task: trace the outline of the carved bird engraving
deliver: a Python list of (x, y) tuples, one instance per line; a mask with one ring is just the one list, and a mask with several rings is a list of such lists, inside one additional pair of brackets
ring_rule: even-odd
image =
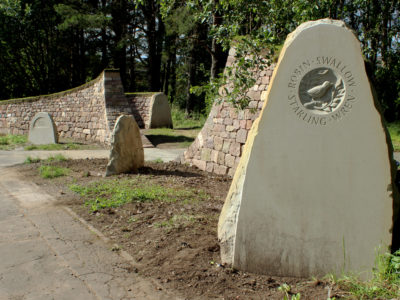
[(304, 105), (305, 107), (309, 107), (314, 106), (317, 104), (321, 104), (319, 100), (318, 102), (318, 99), (324, 97), (332, 85), (332, 83), (328, 81), (326, 81), (319, 85), (314, 87), (308, 90), (307, 91), (308, 95), (311, 96), (312, 100)]

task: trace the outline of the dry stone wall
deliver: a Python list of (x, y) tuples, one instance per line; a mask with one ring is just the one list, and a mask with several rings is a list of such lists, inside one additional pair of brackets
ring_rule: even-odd
[(109, 144), (111, 135), (117, 118), (123, 114), (134, 115), (139, 127), (144, 128), (147, 120), (149, 120), (151, 112), (150, 105), (153, 93), (143, 94), (143, 97), (133, 97), (125, 95), (118, 70), (105, 70), (99, 77), (88, 83), (74, 89), (50, 95), (3, 101), (0, 102), (0, 133), (23, 134), (27, 134), (29, 130), (29, 126), (30, 122), (35, 115), (40, 112), (46, 112), (51, 115), (57, 127), (59, 137), (64, 138), (71, 138), (75, 140), (95, 142), (105, 144)]
[(133, 94), (127, 94), (128, 101), (130, 104), (132, 108), (132, 112), (139, 127), (142, 128), (146, 128), (146, 124), (148, 124), (150, 117), (150, 109), (151, 99), (153, 94), (151, 93), (137, 93)]
[(31, 98), (19, 99), (0, 102), (0, 131), (4, 133), (19, 134), (27, 134), (29, 129), (29, 124), (36, 113), (43, 112), (48, 112), (54, 119), (60, 137), (71, 138), (79, 140), (105, 143), (109, 140), (109, 135), (106, 117), (104, 90), (104, 77), (105, 71), (98, 78), (82, 86), (69, 91), (46, 96), (42, 96)]
[[(254, 121), (258, 117), (263, 105), (263, 100), (261, 100), (261, 93), (267, 90), (275, 65), (271, 65), (268, 69), (254, 73), (256, 81), (255, 85), (250, 89), (247, 95), (252, 99), (249, 104), (249, 108), (242, 110), (238, 110), (229, 103), (225, 102), (218, 104), (214, 104), (203, 128), (191, 146), (185, 152), (181, 158), (181, 162), (193, 164), (200, 169), (218, 174), (233, 176), (240, 159), (248, 133)], [(232, 66), (235, 62), (233, 49), (231, 49), (226, 66)]]
[(173, 128), (172, 120), (171, 111), (169, 104), (168, 99), (163, 93), (158, 92), (154, 93), (132, 93), (126, 95), (133, 114), (140, 128), (157, 128), (162, 127)]

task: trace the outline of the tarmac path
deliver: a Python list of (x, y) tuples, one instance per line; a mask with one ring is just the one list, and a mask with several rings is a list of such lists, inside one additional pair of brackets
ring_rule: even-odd
[[(112, 244), (92, 228), (84, 225), (69, 209), (57, 204), (54, 198), (44, 192), (35, 184), (21, 180), (13, 169), (7, 166), (24, 161), (27, 156), (43, 158), (50, 155), (54, 155), (53, 151), (41, 151), (37, 153), (30, 151), (0, 151), (0, 300), (9, 300), (53, 300), (130, 299), (177, 299), (177, 297), (166, 292), (155, 283), (141, 277), (132, 271), (134, 264), (123, 251), (112, 251)], [(146, 160), (161, 158), (165, 161), (174, 159), (181, 151), (153, 149), (146, 149)], [(74, 158), (97, 157), (108, 157), (108, 151), (90, 151), (90, 154), (82, 151), (74, 150), (61, 154)]]

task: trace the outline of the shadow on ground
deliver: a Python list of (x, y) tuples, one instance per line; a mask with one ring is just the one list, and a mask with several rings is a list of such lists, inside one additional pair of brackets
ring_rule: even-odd
[(163, 169), (157, 169), (150, 166), (149, 167), (145, 166), (145, 167), (140, 168), (138, 173), (141, 174), (149, 174), (159, 176), (170, 176), (189, 177), (200, 177), (203, 175), (195, 173), (191, 172), (176, 170), (167, 169), (161, 170)]
[(194, 138), (181, 135), (176, 136), (164, 135), (146, 135), (146, 136), (155, 147), (160, 144), (173, 143), (190, 143), (194, 141)]

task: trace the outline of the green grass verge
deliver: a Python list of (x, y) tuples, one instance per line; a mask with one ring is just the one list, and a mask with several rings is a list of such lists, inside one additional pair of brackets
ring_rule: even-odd
[(16, 148), (16, 147), (24, 145), (27, 141), (27, 136), (23, 135), (14, 135), (8, 134), (6, 135), (0, 135), (0, 150), (11, 150)]
[(190, 189), (177, 189), (169, 188), (159, 185), (149, 185), (146, 176), (141, 176), (134, 179), (117, 179), (109, 180), (105, 179), (100, 181), (93, 182), (85, 186), (77, 184), (70, 185), (69, 188), (80, 195), (85, 200), (85, 205), (89, 206), (92, 211), (96, 211), (110, 207), (118, 207), (130, 202), (142, 202), (157, 201), (168, 202), (183, 201), (190, 198), (194, 201), (198, 201), (207, 197), (204, 192)]
[(24, 163), (27, 164), (37, 163), (43, 161), (44, 163), (59, 162), (66, 161), (67, 159), (66, 157), (61, 154), (56, 154), (58, 155), (51, 156), (44, 160), (41, 159), (37, 157), (36, 158), (29, 156), (25, 159)]
[(29, 145), (24, 147), (24, 150), (68, 150), (74, 150), (81, 149), (80, 145), (73, 143), (67, 143), (65, 144), (53, 144), (33, 145)]
[(187, 225), (188, 224), (196, 222), (199, 219), (201, 219), (201, 217), (197, 217), (193, 215), (188, 215), (184, 214), (182, 215), (175, 215), (170, 218), (170, 219), (160, 222), (158, 222), (154, 223), (154, 226), (160, 228), (164, 228), (168, 230), (174, 228)]
[(373, 270), (373, 278), (367, 281), (362, 281), (355, 276), (347, 275), (335, 280), (334, 276), (330, 276), (332, 281), (336, 284), (343, 290), (347, 291), (352, 295), (349, 299), (399, 299), (400, 295), (400, 251), (398, 251), (394, 254), (384, 253), (377, 256), (375, 267)]
[(400, 150), (400, 122), (393, 122), (395, 123), (391, 123), (387, 124), (387, 126), (392, 142), (394, 150), (394, 151), (399, 152)]
[(56, 166), (44, 165), (43, 165), (39, 167), (39, 173), (42, 178), (50, 179), (67, 175), (69, 173), (69, 169)]
[(41, 161), (41, 159), (36, 157), (36, 158), (29, 156), (25, 159), (24, 163), (27, 164), (37, 163)]

